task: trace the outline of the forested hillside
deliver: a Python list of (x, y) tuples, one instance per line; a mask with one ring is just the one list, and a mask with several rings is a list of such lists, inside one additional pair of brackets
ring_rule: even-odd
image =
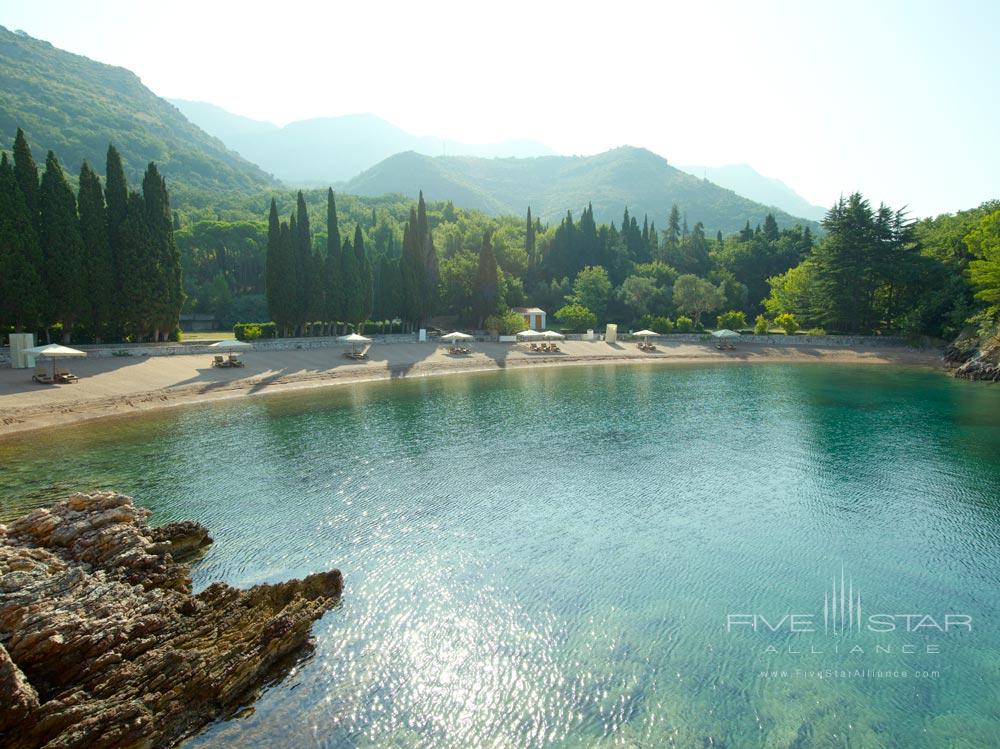
[(22, 128), (35, 149), (34, 158), (41, 164), (47, 152), (39, 148), (43, 144), (57, 153), (69, 172), (75, 175), (84, 159), (95, 166), (104, 164), (108, 142), (114, 143), (120, 152), (127, 177), (138, 183), (149, 163), (155, 160), (181, 202), (188, 192), (256, 191), (276, 184), (275, 180), (188, 121), (176, 108), (150, 91), (134, 73), (57, 49), (49, 43), (0, 27), (0, 143), (11, 143), (18, 128)]
[(394, 155), (345, 184), (344, 191), (360, 195), (402, 194), (413, 199), (420, 188), (426, 195), (452, 200), (457, 206), (482, 210), (493, 215), (522, 213), (529, 203), (542, 221), (558, 220), (565, 212), (592, 202), (595, 220), (606, 222), (619, 218), (625, 206), (635, 215), (663, 216), (672, 204), (682, 205), (690, 226), (701, 221), (707, 231), (737, 232), (749, 220), (752, 225), (760, 224), (770, 212), (784, 225), (799, 223), (817, 229), (816, 224), (754, 202), (721, 187), (671, 167), (666, 160), (644, 149), (624, 147), (588, 157), (541, 157), (529, 159), (486, 159), (467, 157), (429, 157), (411, 152)]

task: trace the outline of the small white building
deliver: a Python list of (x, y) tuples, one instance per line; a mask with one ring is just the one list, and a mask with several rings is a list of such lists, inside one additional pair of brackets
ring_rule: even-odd
[(546, 329), (546, 312), (540, 308), (534, 307), (529, 308), (525, 307), (514, 307), (513, 311), (523, 316), (528, 327), (533, 330), (540, 331)]

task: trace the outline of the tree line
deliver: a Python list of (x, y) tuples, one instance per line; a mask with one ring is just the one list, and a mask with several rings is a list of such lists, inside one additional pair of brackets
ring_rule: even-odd
[(16, 332), (43, 332), (47, 340), (55, 333), (65, 344), (75, 338), (98, 341), (143, 340), (162, 341), (176, 336), (183, 299), (180, 258), (173, 236), (173, 224), (166, 182), (152, 162), (147, 167), (140, 192), (129, 189), (120, 156), (112, 144), (108, 147), (104, 186), (87, 161), (82, 164), (75, 194), (54, 152), (49, 150), (41, 177), (23, 132), (18, 129), (10, 160), (5, 151), (0, 157), (0, 325)]

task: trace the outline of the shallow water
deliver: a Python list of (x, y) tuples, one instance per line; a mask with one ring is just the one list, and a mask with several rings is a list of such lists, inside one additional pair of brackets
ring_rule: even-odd
[[(116, 487), (154, 509), (156, 521), (194, 517), (209, 526), (217, 542), (193, 572), (198, 589), (218, 578), (242, 587), (340, 566), (346, 577), (344, 602), (316, 624), (317, 653), (265, 693), (250, 716), (214, 725), (186, 746), (380, 746), (984, 747), (998, 744), (1000, 581), (1000, 387), (960, 382), (929, 370), (815, 365), (601, 366), (492, 373), (363, 385), (265, 397), (82, 426), (0, 443), (0, 512), (8, 516), (81, 488)], [(838, 599), (841, 570), (849, 593), (860, 594), (863, 614), (961, 615), (972, 623), (942, 632), (927, 624), (910, 633), (898, 616), (892, 632), (823, 631), (823, 600)], [(817, 633), (789, 633), (787, 613), (808, 616)], [(728, 615), (763, 615), (778, 631), (740, 625)]]

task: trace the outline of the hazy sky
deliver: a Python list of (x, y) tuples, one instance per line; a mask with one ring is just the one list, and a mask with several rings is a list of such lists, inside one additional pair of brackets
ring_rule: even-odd
[(281, 124), (298, 119), (372, 111), (411, 132), (473, 142), (533, 137), (566, 154), (590, 154), (623, 144), (648, 147), (676, 164), (748, 163), (763, 174), (778, 177), (813, 202), (827, 207), (839, 194), (861, 189), (870, 198), (923, 215), (966, 208), (1000, 196), (1000, 1), (896, 2), (603, 2), (374, 2), (187, 2), (0, 0), (0, 23), (97, 60), (130, 68), (158, 95), (212, 102), (236, 113)]

